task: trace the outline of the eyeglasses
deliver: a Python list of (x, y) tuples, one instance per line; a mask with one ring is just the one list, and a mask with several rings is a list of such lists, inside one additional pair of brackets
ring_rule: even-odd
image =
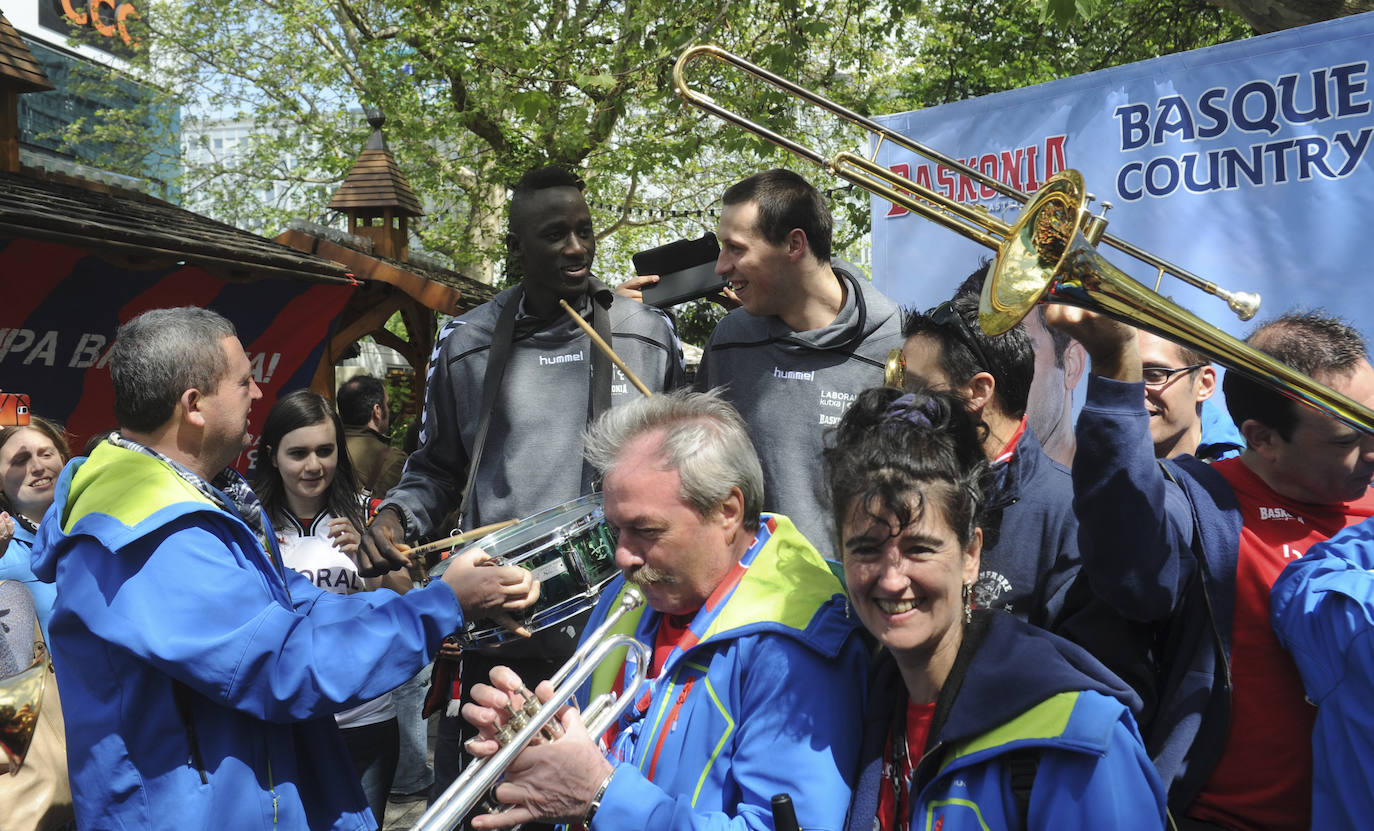
[(1201, 368), (1206, 365), (1201, 363), (1177, 368), (1149, 367), (1141, 369), (1144, 382), (1147, 387), (1160, 387), (1169, 383), (1173, 377), (1181, 373), (1191, 372)]
[(979, 362), (979, 369), (989, 372), (993, 366), (982, 349), (977, 338), (950, 301), (945, 301), (927, 313), (932, 322), (940, 326), (952, 328), (959, 340), (972, 351)]

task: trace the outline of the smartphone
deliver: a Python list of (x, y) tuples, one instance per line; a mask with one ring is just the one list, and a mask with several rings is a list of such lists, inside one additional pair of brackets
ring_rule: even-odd
[(637, 274), (657, 274), (660, 278), (658, 283), (643, 288), (644, 303), (663, 309), (694, 299), (717, 293), (727, 284), (726, 280), (716, 275), (714, 269), (720, 250), (717, 238), (712, 232), (708, 232), (699, 239), (677, 241), (636, 253), (632, 258)]

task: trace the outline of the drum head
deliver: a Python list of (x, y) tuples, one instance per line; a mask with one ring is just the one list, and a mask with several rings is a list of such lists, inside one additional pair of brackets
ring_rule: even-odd
[[(557, 625), (593, 607), (600, 590), (619, 572), (614, 563), (615, 536), (605, 520), (601, 494), (590, 494), (539, 513), (491, 534), (440, 563), (430, 574), (441, 574), (454, 557), (473, 551), (483, 551), (499, 563), (527, 568), (541, 584), (541, 598), (516, 618), (534, 632)], [(459, 639), (465, 646), (490, 647), (521, 638), (493, 621), (475, 618), (467, 624)]]

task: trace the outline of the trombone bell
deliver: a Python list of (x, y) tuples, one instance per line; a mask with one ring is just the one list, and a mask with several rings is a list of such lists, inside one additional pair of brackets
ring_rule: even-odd
[(995, 336), (1010, 330), (1046, 295), (1060, 270), (1063, 258), (1077, 235), (1084, 209), (1086, 193), (1082, 177), (1076, 170), (1068, 169), (1055, 174), (1033, 196), (999, 246), (994, 269), (985, 283), (980, 300), (979, 322), (986, 333)]
[(1077, 171), (1065, 170), (1052, 177), (1026, 207), (999, 250), (995, 269), (984, 285), (980, 303), (980, 325), (990, 334), (1001, 334), (1016, 325), (1039, 301), (1076, 306), (1148, 331), (1199, 352), (1229, 368), (1296, 401), (1304, 403), (1364, 433), (1374, 435), (1374, 411), (1365, 406), (1252, 347), (1152, 291), (1103, 258), (1079, 229), (1083, 206), (1083, 182)]

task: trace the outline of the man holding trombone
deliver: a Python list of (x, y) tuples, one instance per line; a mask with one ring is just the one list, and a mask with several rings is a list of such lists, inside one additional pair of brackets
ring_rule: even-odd
[[(473, 828), (505, 827), (536, 819), (589, 824), (595, 815), (597, 829), (688, 829), (727, 817), (734, 828), (769, 828), (770, 797), (790, 791), (801, 827), (841, 828), (852, 787), (868, 658), (855, 621), (846, 614), (840, 582), (786, 516), (762, 513), (762, 472), (740, 414), (714, 394), (675, 392), (610, 410), (588, 431), (587, 457), (604, 477), (605, 517), (620, 530), (616, 561), (623, 574), (607, 588), (587, 630), (592, 631), (631, 583), (646, 594), (650, 610), (623, 619), (611, 630), (632, 633), (652, 657), (646, 668), (634, 657), (601, 665), (579, 700), (622, 688), (645, 673), (648, 692), (636, 697), (607, 734), (609, 757), (570, 707), (556, 715), (557, 741), (537, 743), (516, 756), (494, 794), (510, 810), (472, 818)], [(479, 758), (497, 753), (496, 729), (509, 719), (507, 705), (524, 706), (524, 682), (507, 668), (496, 668), (490, 685), (478, 685), (463, 713), (482, 733), (468, 748)], [(554, 696), (547, 682), (537, 690), (542, 700)]]
[[(1223, 381), (1227, 405), (1247, 444), (1240, 457), (1207, 464), (1185, 454), (1161, 467), (1154, 458), (1137, 333), (1108, 317), (1053, 304), (1046, 317), (1082, 342), (1093, 360), (1085, 407), (1079, 417), (1073, 474), (1083, 570), (1096, 594), (1124, 616), (1152, 627), (1159, 652), (1151, 656), (1158, 701), (1142, 728), (1147, 747), (1169, 789), (1169, 808), (1184, 829), (1240, 828), (1305, 829), (1311, 826), (1313, 706), (1307, 701), (1296, 669), (1270, 628), (1270, 588), (1284, 566), (1339, 531), (1374, 514), (1374, 437), (1291, 399), (1233, 369)], [(1248, 338), (1246, 360), (1257, 364), (1266, 355), (1365, 408), (1374, 405), (1374, 375), (1361, 334), (1340, 320), (1314, 313), (1289, 313), (1262, 326)], [(1093, 649), (1109, 668), (1138, 665), (1144, 658), (1118, 650)]]

